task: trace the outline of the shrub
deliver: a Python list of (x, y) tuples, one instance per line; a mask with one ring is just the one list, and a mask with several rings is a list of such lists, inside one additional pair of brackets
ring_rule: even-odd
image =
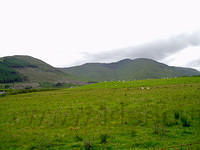
[(190, 127), (191, 125), (191, 123), (186, 116), (181, 116), (181, 120), (183, 128), (184, 127)]
[(75, 138), (76, 141), (83, 141), (83, 138), (77, 134), (76, 134), (74, 138)]
[(106, 134), (101, 134), (100, 137), (100, 144), (106, 144), (107, 143), (107, 139), (110, 137)]
[(177, 110), (174, 114), (174, 118), (177, 120), (178, 120), (180, 116), (178, 111)]
[(93, 147), (90, 141), (85, 141), (84, 144), (83, 148), (85, 149), (83, 150), (92, 150), (93, 148), (91, 147)]
[(25, 89), (32, 89), (32, 86), (26, 86)]
[(10, 85), (7, 85), (6, 83), (5, 88), (6, 89), (10, 88)]

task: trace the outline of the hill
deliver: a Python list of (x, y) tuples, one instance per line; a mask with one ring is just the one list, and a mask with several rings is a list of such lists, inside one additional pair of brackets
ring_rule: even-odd
[(76, 79), (72, 76), (71, 75), (61, 71), (38, 59), (28, 56), (17, 55), (15, 56), (11, 56), (0, 58), (0, 82), (2, 83), (21, 82), (29, 82), (33, 83), (48, 82), (56, 83), (61, 82), (71, 82)]
[[(148, 80), (124, 81), (103, 82), (72, 88), (21, 94), (0, 96), (0, 149), (5, 150), (27, 150), (33, 149), (44, 150), (48, 149), (55, 150), (61, 149), (66, 150), (90, 149), (95, 150), (105, 149), (114, 150), (135, 150), (172, 149), (167, 147), (183, 145), (174, 149), (187, 149), (198, 150), (200, 145), (194, 145), (200, 141), (200, 77), (185, 77), (181, 78), (158, 79)], [(188, 144), (193, 144), (188, 146), (182, 146)]]
[(118, 62), (110, 63), (89, 63), (79, 66), (72, 67), (68, 68), (64, 68), (60, 69), (66, 72), (75, 75), (80, 78), (88, 80), (97, 81), (103, 81), (108, 80), (106, 81), (117, 80), (135, 80), (139, 79), (160, 78), (175, 77), (184, 76), (188, 76), (199, 75), (200, 73), (200, 72), (194, 69), (188, 68), (176, 67), (172, 67), (155, 61), (150, 59), (142, 58), (141, 58), (133, 60), (129, 59), (125, 59)]

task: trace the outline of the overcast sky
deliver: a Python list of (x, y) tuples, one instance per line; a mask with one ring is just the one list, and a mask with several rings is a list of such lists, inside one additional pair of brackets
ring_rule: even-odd
[(137, 58), (142, 57), (151, 58), (170, 65), (189, 67), (200, 69), (200, 23), (199, 16), (200, 12), (199, 5), (199, 0), (0, 0), (0, 57), (11, 55), (30, 55), (40, 59), (54, 66), (59, 67), (78, 65), (88, 62), (109, 62), (116, 61), (127, 58)]

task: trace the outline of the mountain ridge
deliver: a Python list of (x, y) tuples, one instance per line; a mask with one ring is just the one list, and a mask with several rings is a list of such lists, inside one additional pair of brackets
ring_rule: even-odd
[(186, 76), (200, 75), (200, 72), (194, 69), (181, 67), (169, 66), (163, 63), (158, 62), (152, 59), (146, 58), (138, 58), (133, 60), (131, 59), (124, 59), (116, 62), (108, 63), (88, 63), (78, 66), (63, 68), (59, 69), (83, 79), (88, 80), (98, 81), (121, 80), (134, 80), (141, 79), (158, 78)]
[(108, 63), (88, 63), (78, 66), (71, 67), (67, 68), (56, 68), (50, 65), (39, 59), (26, 55), (15, 55), (13, 56), (9, 56), (0, 58), (0, 83), (26, 82), (31, 82), (38, 83), (42, 82), (63, 83), (70, 83), (72, 82), (77, 83), (83, 81), (93, 81), (97, 82), (101, 81), (124, 80), (135, 80), (142, 79), (159, 78), (172, 77), (187, 76), (200, 75), (200, 72), (196, 70), (191, 68), (187, 68), (171, 66), (158, 62), (152, 59), (146, 58), (138, 58), (133, 60), (131, 59), (124, 59), (116, 62)]

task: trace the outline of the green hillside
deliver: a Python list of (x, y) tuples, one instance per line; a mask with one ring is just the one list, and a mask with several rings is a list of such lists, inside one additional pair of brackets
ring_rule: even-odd
[[(12, 67), (13, 64), (9, 61), (9, 58), (0, 58), (0, 83), (4, 83), (17, 82), (22, 81), (22, 76), (13, 68)], [(14, 59), (13, 63), (15, 61)]]
[(3, 83), (15, 82), (19, 81), (30, 82), (38, 82), (36, 83), (43, 82), (69, 82), (76, 79), (75, 77), (61, 71), (57, 69), (38, 59), (34, 58), (30, 56), (26, 56), (16, 55), (17, 56), (12, 56), (4, 57), (0, 59), (0, 82)]
[(168, 66), (150, 59), (141, 58), (139, 59), (132, 60), (128, 59), (122, 60), (118, 62), (105, 64), (106, 63), (90, 63), (79, 66), (60, 69), (68, 73), (75, 75), (80, 78), (88, 80), (99, 81), (123, 80), (128, 80), (156, 78), (176, 77), (181, 76), (187, 76), (198, 75), (200, 74), (197, 70), (188, 68), (174, 67)]
[(0, 63), (0, 83), (4, 83), (17, 82), (22, 81), (22, 79), (19, 73), (17, 72), (13, 69), (7, 66), (1, 62)]
[(28, 78), (27, 79), (27, 80), (33, 82), (61, 82), (68, 81), (74, 78), (70, 75), (63, 72), (59, 70), (38, 59), (28, 56), (13, 56), (17, 59), (26, 62), (30, 63), (33, 66), (23, 67), (19, 67), (15, 68), (18, 72)]
[[(159, 79), (149, 80), (125, 81), (102, 82), (75, 88), (55, 90), (13, 95), (6, 95), (0, 98), (0, 149), (5, 150), (25, 150), (36, 149), (40, 150), (44, 149), (55, 150), (61, 149), (72, 150), (98, 150), (102, 149), (117, 150), (140, 150), (167, 149), (172, 146), (180, 146), (175, 148), (184, 150), (188, 149), (197, 150), (200, 148), (199, 142), (200, 138), (200, 77), (186, 77), (182, 78)], [(179, 145), (188, 145), (182, 147)]]

